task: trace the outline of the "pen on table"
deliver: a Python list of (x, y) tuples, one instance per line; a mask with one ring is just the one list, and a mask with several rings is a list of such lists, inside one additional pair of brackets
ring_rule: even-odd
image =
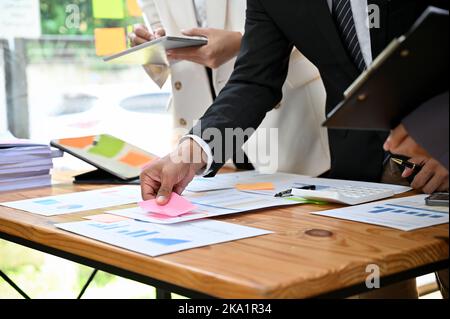
[(413, 170), (414, 174), (416, 174), (420, 172), (423, 167), (422, 165), (412, 163), (408, 161), (392, 157), (391, 160), (397, 164), (404, 168), (408, 168)]
[[(292, 189), (288, 189), (288, 190), (275, 194), (275, 197), (288, 197), (292, 196)], [(316, 186), (314, 185), (306, 185), (308, 186), (298, 187), (294, 187), (295, 189), (312, 190), (316, 190)]]

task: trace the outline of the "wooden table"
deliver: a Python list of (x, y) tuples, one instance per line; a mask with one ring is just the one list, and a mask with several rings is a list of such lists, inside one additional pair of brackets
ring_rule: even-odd
[[(448, 224), (410, 232), (406, 232), (370, 225), (312, 215), (311, 212), (338, 207), (333, 205), (319, 206), (304, 205), (286, 208), (272, 209), (217, 218), (223, 221), (271, 230), (274, 234), (190, 250), (152, 258), (69, 233), (55, 228), (54, 223), (81, 221), (83, 216), (101, 213), (101, 210), (51, 217), (44, 217), (0, 206), (0, 238), (147, 284), (191, 297), (248, 298), (297, 298), (320, 297), (347, 297), (367, 290), (365, 283), (367, 276), (366, 267), (372, 263), (380, 267), (382, 286), (412, 278), (448, 267), (449, 248), (448, 244), (449, 232)], [(47, 188), (0, 194), (0, 202), (17, 200), (97, 189), (100, 186), (83, 186), (66, 183)], [(329, 231), (330, 237), (316, 237), (308, 234), (314, 229)]]

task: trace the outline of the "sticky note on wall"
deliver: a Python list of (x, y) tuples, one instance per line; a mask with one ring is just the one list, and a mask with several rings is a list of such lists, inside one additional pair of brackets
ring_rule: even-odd
[(126, 50), (126, 34), (124, 28), (96, 28), (95, 31), (95, 38), (96, 54), (99, 56), (105, 56), (110, 55)]
[(127, 0), (127, 6), (129, 15), (135, 17), (140, 17), (142, 16), (142, 12), (137, 2), (137, 0)]
[(92, 0), (93, 14), (94, 18), (101, 19), (122, 19), (125, 17), (124, 8), (124, 4), (123, 0)]

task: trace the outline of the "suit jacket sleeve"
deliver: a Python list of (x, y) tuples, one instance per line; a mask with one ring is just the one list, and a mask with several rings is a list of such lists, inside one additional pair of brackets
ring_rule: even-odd
[(282, 87), (288, 74), (289, 60), (293, 45), (284, 35), (267, 13), (259, 0), (248, 0), (245, 31), (235, 69), (228, 83), (219, 95), (215, 102), (207, 111), (190, 133), (199, 136), (209, 144), (215, 159), (211, 168), (214, 175), (225, 162), (232, 157), (236, 150), (240, 150), (243, 144), (249, 137), (242, 138), (230, 138), (230, 131), (234, 129), (241, 129), (247, 132), (257, 128), (263, 120), (267, 112), (274, 108), (282, 100)]
[(425, 149), (435, 158), (441, 162), (448, 170), (449, 167), (449, 91), (436, 97), (428, 101), (421, 106), (409, 115), (403, 120), (403, 124), (412, 138)]

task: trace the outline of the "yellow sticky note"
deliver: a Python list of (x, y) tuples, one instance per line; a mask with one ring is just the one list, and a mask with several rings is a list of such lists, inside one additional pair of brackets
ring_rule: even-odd
[(95, 31), (95, 36), (96, 54), (99, 56), (105, 56), (114, 54), (122, 51), (126, 49), (126, 34), (124, 28), (96, 28)]
[(275, 188), (273, 183), (255, 183), (251, 184), (237, 184), (235, 188), (241, 191), (258, 190), (274, 190)]
[(139, 17), (143, 16), (142, 15), (142, 11), (137, 2), (137, 0), (127, 0), (127, 4), (128, 10), (130, 16)]
[(124, 4), (123, 0), (92, 0), (93, 14), (94, 18), (101, 19), (121, 19), (125, 18), (125, 12)]

